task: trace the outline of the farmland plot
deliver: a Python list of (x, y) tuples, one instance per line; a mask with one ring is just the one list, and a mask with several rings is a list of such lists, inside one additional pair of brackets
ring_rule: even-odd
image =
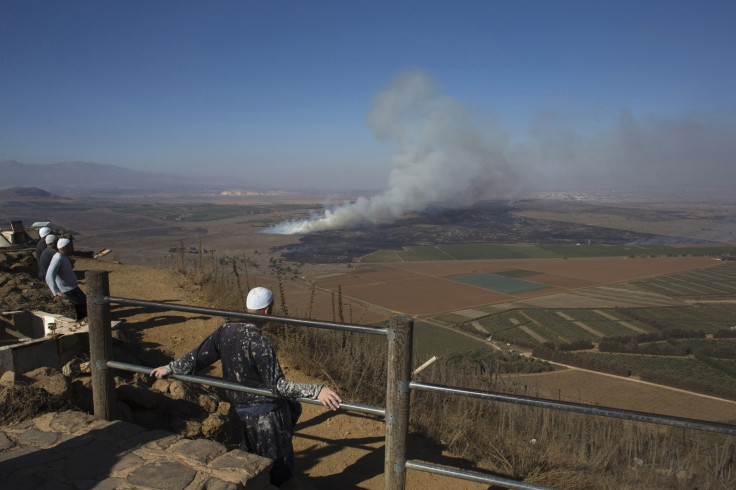
[(728, 264), (721, 267), (682, 272), (661, 277), (638, 281), (633, 283), (643, 288), (658, 292), (662, 294), (674, 296), (715, 296), (736, 294), (736, 268)]
[[(566, 312), (575, 319), (584, 322), (591, 327), (607, 336), (613, 336), (630, 335), (634, 333), (644, 333), (648, 331), (655, 331), (651, 328), (647, 329), (646, 325), (635, 322), (623, 316), (618, 316), (615, 309), (608, 310), (584, 309), (567, 309)], [(632, 324), (638, 331), (633, 333)]]
[(723, 304), (701, 306), (685, 306), (662, 308), (621, 308), (619, 313), (657, 330), (665, 330), (672, 329), (698, 331), (712, 331), (729, 328), (733, 325), (736, 318), (736, 304)]
[[(655, 304), (676, 304), (679, 300), (670, 298), (671, 293), (657, 295), (647, 292), (635, 285), (621, 284), (629, 281), (705, 267), (713, 265), (713, 259), (699, 257), (642, 259), (616, 258), (465, 260), (426, 262), (421, 261), (386, 264), (359, 264), (339, 276), (324, 278), (315, 277), (309, 278), (317, 287), (334, 291), (340, 286), (346, 295), (388, 310), (417, 315), (439, 314), (464, 309), (485, 309), (495, 304), (508, 303), (523, 300), (527, 304), (548, 305), (552, 307), (588, 306), (593, 307), (640, 306)], [(450, 278), (475, 275), (479, 277), (495, 276), (539, 285), (539, 289), (519, 289), (505, 290), (492, 284), (462, 284)], [(614, 290), (593, 290), (608, 286), (612, 282), (618, 283)], [(571, 296), (550, 296), (557, 293), (564, 293)]]
[(574, 354), (582, 358), (599, 359), (623, 367), (631, 371), (632, 375), (655, 381), (663, 381), (667, 384), (684, 388), (736, 398), (736, 377), (732, 374), (717, 368), (708, 363), (696, 359), (677, 357), (655, 356), (607, 353), (590, 353), (585, 352)]

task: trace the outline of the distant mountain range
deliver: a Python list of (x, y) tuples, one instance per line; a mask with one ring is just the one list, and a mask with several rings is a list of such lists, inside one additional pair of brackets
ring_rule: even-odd
[(71, 199), (52, 193), (36, 187), (14, 187), (4, 189), (0, 188), (0, 202), (5, 201), (73, 201)]
[(226, 185), (207, 184), (198, 179), (173, 175), (133, 170), (113, 165), (84, 162), (66, 162), (51, 164), (22, 163), (15, 161), (1, 161), (0, 166), (0, 188), (23, 187), (36, 187), (60, 194), (68, 194), (72, 192), (98, 193), (107, 192), (114, 194), (123, 194), (139, 191), (153, 192), (158, 191), (167, 192), (200, 189), (207, 185), (224, 188)]

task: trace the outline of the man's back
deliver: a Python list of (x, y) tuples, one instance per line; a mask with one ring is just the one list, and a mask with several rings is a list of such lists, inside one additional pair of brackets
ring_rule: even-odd
[[(227, 390), (227, 394), (242, 424), (241, 449), (268, 457), (275, 461), (270, 475), (272, 483), (277, 486), (290, 478), (294, 463), (293, 447), (291, 441), (296, 423), (301, 412), (301, 405), (292, 399), (301, 397), (319, 400), (327, 409), (338, 410), (341, 398), (330, 388), (320, 385), (297, 383), (286, 379), (280, 366), (271, 342), (262, 334), (259, 322), (253, 323), (230, 321), (223, 324), (192, 351), (166, 365), (155, 368), (149, 373), (159, 379), (170, 374), (191, 374), (219, 360), (222, 362), (223, 377), (227, 380), (252, 387), (265, 388), (271, 391), (276, 398), (236, 391)], [(249, 292), (246, 302), (248, 314), (267, 316), (273, 312), (273, 293), (266, 288), (256, 287)]]
[(40, 238), (36, 244), (36, 261), (40, 261), (41, 256), (46, 248), (47, 248), (47, 245), (44, 238)]
[(46, 247), (42, 252), (40, 256), (38, 261), (39, 273), (39, 278), (44, 280), (49, 266), (52, 259), (56, 252), (57, 252), (55, 248), (51, 247)]
[(46, 281), (54, 296), (59, 292), (65, 293), (77, 287), (78, 283), (69, 259), (60, 252), (53, 254), (46, 275)]
[[(222, 363), (223, 379), (257, 388), (264, 388), (281, 397), (288, 398), (306, 397), (316, 398), (322, 386), (298, 383), (286, 380), (270, 340), (262, 334), (260, 327), (246, 322), (225, 322), (198, 347), (181, 358), (171, 363), (174, 373), (192, 373), (221, 359)], [(267, 396), (227, 390), (228, 398), (237, 406), (250, 406), (272, 402), (273, 398)]]

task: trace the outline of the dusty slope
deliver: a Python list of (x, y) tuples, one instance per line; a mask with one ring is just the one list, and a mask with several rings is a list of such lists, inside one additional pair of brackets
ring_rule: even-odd
[[(311, 488), (338, 489), (351, 488), (382, 489), (385, 427), (380, 418), (344, 412), (333, 414), (313, 405), (304, 405), (304, 413), (298, 425), (294, 443), (297, 459), (296, 464), (297, 476), (289, 483), (288, 488)], [(221, 318), (186, 313), (153, 311), (142, 308), (113, 306), (113, 319), (124, 319), (125, 335), (147, 347), (161, 349), (178, 357), (193, 348), (222, 322)], [(168, 301), (183, 304), (206, 306), (196, 288), (184, 281), (172, 271), (141, 266), (125, 265), (80, 259), (76, 265), (77, 270), (109, 270), (110, 296), (155, 301)], [(488, 486), (411, 471), (407, 475), (407, 488), (427, 488), (480, 489)], [(464, 464), (441, 452), (437, 447), (415, 437), (410, 444), (411, 451), (408, 457), (451, 466)], [(288, 377), (301, 381), (314, 381), (289, 368), (288, 360), (281, 360)]]

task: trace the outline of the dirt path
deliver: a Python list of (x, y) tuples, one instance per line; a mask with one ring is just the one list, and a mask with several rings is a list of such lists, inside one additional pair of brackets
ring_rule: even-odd
[[(306, 404), (293, 441), (296, 454), (296, 476), (282, 488), (318, 489), (343, 489), (347, 488), (380, 489), (384, 487), (383, 469), (385, 426), (382, 418), (344, 412), (328, 413), (320, 407)], [(124, 319), (125, 334), (147, 347), (165, 350), (178, 357), (194, 348), (210, 333), (222, 323), (222, 318), (179, 312), (162, 312), (139, 307), (112, 306), (113, 319)], [(169, 270), (80, 259), (74, 267), (78, 270), (109, 270), (110, 296), (151, 301), (207, 306), (197, 288), (185, 282), (176, 274)], [(407, 488), (487, 489), (485, 485), (409, 470), (407, 474)], [(418, 437), (412, 437), (409, 446), (409, 458), (450, 466), (459, 466), (464, 463), (443, 452), (433, 444)], [(280, 359), (288, 378), (305, 382), (317, 382), (290, 368), (288, 360)]]

